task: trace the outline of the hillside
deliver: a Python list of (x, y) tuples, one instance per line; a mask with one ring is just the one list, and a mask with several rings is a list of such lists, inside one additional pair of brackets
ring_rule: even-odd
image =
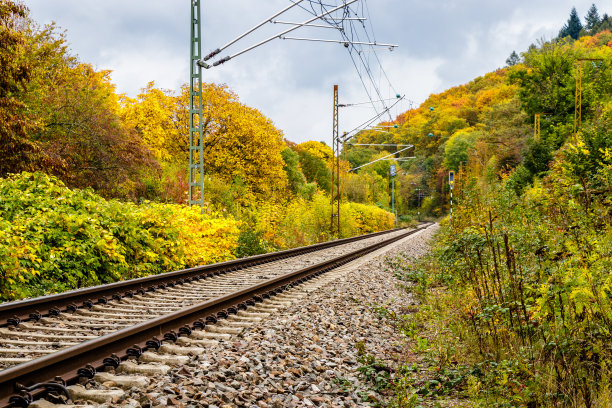
[[(415, 346), (413, 350), (425, 367), (416, 374), (403, 373), (396, 394), (411, 401), (444, 399), (445, 394), (469, 399), (470, 406), (570, 407), (610, 407), (611, 396), (609, 386), (612, 355), (609, 345), (612, 327), (612, 102), (612, 32), (605, 30), (588, 35), (583, 31), (579, 38), (564, 37), (529, 48), (514, 64), (429, 98), (418, 108), (404, 113), (394, 122), (399, 127), (387, 133), (363, 132), (356, 139), (362, 143), (413, 143), (415, 159), (400, 164), (404, 174), (397, 177), (403, 186), (414, 186), (429, 193), (419, 210), (437, 214), (448, 214), (449, 195), (448, 171), (455, 171), (453, 216), (444, 219), (436, 248), (429, 258), (415, 266), (403, 261), (392, 263), (397, 275), (410, 282), (421, 303), (417, 312), (394, 317), (401, 331), (411, 335)], [(381, 153), (375, 150), (359, 151), (355, 145), (347, 155), (355, 164)], [(575, 122), (577, 76), (581, 77), (581, 120)], [(415, 200), (409, 201), (404, 211), (415, 211)], [(540, 132), (534, 125), (536, 114), (540, 114)]]

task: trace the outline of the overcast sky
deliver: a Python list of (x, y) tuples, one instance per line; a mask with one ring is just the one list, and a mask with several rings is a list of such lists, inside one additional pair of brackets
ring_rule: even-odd
[[(377, 54), (392, 87), (388, 83), (371, 53), (361, 54), (371, 62), (372, 77), (385, 98), (400, 93), (418, 105), (430, 95), (469, 81), (502, 66), (512, 51), (522, 52), (539, 39), (548, 40), (556, 36), (574, 5), (583, 19), (593, 0), (434, 0), (424, 1), (402, 0), (359, 0), (352, 8), (368, 17), (367, 26), (377, 42), (399, 44), (394, 52), (379, 47)], [(36, 22), (44, 24), (54, 21), (66, 31), (72, 52), (98, 69), (110, 69), (118, 91), (134, 97), (151, 80), (159, 87), (176, 90), (189, 79), (189, 53), (190, 5), (189, 0), (24, 0)], [(346, 49), (340, 44), (306, 42), (275, 39), (269, 43), (210, 70), (204, 70), (204, 81), (226, 84), (239, 95), (241, 101), (258, 109), (283, 130), (287, 139), (297, 142), (315, 140), (331, 142), (333, 84), (339, 84), (340, 103), (360, 103), (369, 99)], [(290, 0), (202, 0), (204, 54), (226, 43), (290, 4)], [(375, 114), (371, 107), (342, 108), (340, 115), (340, 132), (349, 131)], [(251, 37), (247, 37), (220, 55), (224, 56), (239, 51), (289, 27), (281, 24), (268, 24)], [(319, 28), (298, 29), (289, 35), (297, 37), (340, 39), (338, 31)], [(277, 20), (304, 22), (311, 16), (305, 11), (295, 8)], [(601, 13), (612, 14), (611, 0), (596, 2)], [(393, 117), (408, 109), (409, 102), (402, 102), (392, 111)], [(368, 91), (374, 93), (371, 83), (366, 82)], [(340, 0), (327, 0), (326, 3), (339, 4)]]

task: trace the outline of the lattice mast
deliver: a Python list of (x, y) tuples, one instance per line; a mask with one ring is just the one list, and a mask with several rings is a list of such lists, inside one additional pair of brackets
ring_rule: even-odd
[(191, 30), (190, 53), (190, 131), (189, 139), (190, 143), (189, 152), (189, 184), (188, 201), (190, 206), (195, 205), (199, 205), (204, 209), (204, 193), (203, 146), (203, 109), (202, 86), (202, 69), (198, 62), (201, 58), (201, 0), (192, 0), (191, 5)]
[(598, 61), (604, 61), (600, 58), (578, 58), (576, 62), (576, 81), (575, 104), (574, 129), (574, 139), (577, 140), (577, 134), (580, 128), (581, 124), (581, 116), (582, 94), (583, 63), (583, 61), (589, 61), (593, 62)]
[(339, 126), (339, 122), (338, 115), (339, 111), (338, 96), (338, 85), (334, 85), (333, 106), (333, 130), (332, 147), (333, 151), (332, 164), (331, 208), (331, 226), (330, 230), (331, 236), (335, 235), (340, 239), (340, 205), (341, 201), (340, 182), (340, 176), (339, 172), (340, 164), (340, 149)]

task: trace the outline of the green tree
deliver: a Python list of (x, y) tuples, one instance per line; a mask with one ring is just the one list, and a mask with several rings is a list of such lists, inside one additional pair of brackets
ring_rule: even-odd
[(303, 173), (309, 183), (314, 182), (318, 184), (319, 188), (329, 193), (331, 189), (331, 172), (324, 160), (305, 150), (301, 150), (299, 153), (300, 166)]
[(288, 181), (288, 185), (290, 189), (294, 194), (298, 194), (306, 183), (305, 175), (300, 171), (299, 166), (299, 154), (288, 147), (281, 152), (281, 154), (285, 164), (283, 168), (287, 174)]
[(373, 156), (376, 154), (376, 150), (371, 148), (362, 148), (358, 146), (352, 148), (347, 146), (346, 158), (353, 168), (360, 166), (367, 163), (371, 161)]
[(601, 22), (598, 27), (596, 31), (612, 30), (612, 17), (608, 16), (608, 14), (604, 13), (602, 17)]
[(533, 142), (526, 150), (524, 153), (524, 166), (532, 175), (539, 176), (549, 170), (549, 164), (553, 158), (550, 145), (549, 147), (545, 142), (539, 140)]
[(467, 163), (471, 152), (474, 148), (475, 142), (479, 134), (476, 132), (459, 131), (452, 136), (446, 143), (444, 150), (444, 160), (443, 164), (446, 168), (458, 171), (461, 163)]
[(520, 58), (516, 52), (517, 51), (512, 51), (512, 52), (508, 58), (506, 60), (506, 65), (508, 66), (512, 66), (517, 64), (520, 63)]
[(575, 7), (573, 7), (570, 13), (570, 16), (567, 22), (559, 32), (559, 38), (563, 38), (568, 36), (574, 39), (578, 39), (580, 32), (583, 27)]
[(535, 113), (545, 112), (554, 114), (550, 117), (552, 123), (566, 122), (569, 116), (574, 114), (575, 94), (575, 66), (576, 52), (566, 40), (556, 43), (543, 43), (540, 48), (535, 48), (524, 54), (526, 68), (518, 69), (510, 73), (510, 79), (519, 85), (519, 95), (523, 109), (531, 119)]
[(585, 24), (584, 28), (590, 32), (590, 33), (594, 33), (599, 27), (601, 23), (601, 19), (598, 12), (597, 7), (593, 3), (585, 18)]

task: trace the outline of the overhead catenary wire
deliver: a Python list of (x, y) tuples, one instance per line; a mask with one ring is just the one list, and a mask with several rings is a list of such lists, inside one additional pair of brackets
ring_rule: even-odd
[(383, 111), (378, 113), (372, 118), (361, 124), (350, 131), (345, 133), (344, 136), (344, 142), (345, 142), (351, 139), (354, 135), (353, 133), (357, 132), (364, 129), (364, 128), (368, 126), (377, 120), (389, 110), (397, 104), (402, 100), (404, 99), (403, 95), (402, 97), (398, 99), (395, 103), (388, 107)]
[(349, 170), (349, 172), (351, 172), (364, 167), (370, 165), (379, 161), (384, 160), (390, 157), (400, 153), (406, 150), (410, 149), (414, 147), (413, 145), (409, 145), (409, 146), (399, 150), (395, 152), (365, 164), (356, 167)]
[(226, 44), (216, 49), (209, 54), (207, 56), (203, 57), (203, 61), (206, 61), (213, 57), (243, 38), (252, 33), (273, 19), (277, 17), (303, 2), (305, 0), (297, 0), (297, 1), (288, 6), (284, 9), (280, 11), (248, 30), (244, 33)]
[[(224, 57), (210, 65), (205, 63), (203, 60), (198, 61), (199, 65), (207, 69), (224, 63), (236, 57), (256, 48), (299, 28), (305, 24), (308, 24), (316, 20), (321, 18), (334, 12), (345, 8), (349, 5), (359, 0), (350, 0), (343, 4), (316, 16), (304, 22), (299, 25), (292, 27), (280, 33), (270, 37), (256, 44), (236, 53), (229, 56)], [(233, 40), (231, 44), (235, 43), (238, 40)], [(299, 4), (298, 1), (295, 5)]]
[[(302, 25), (300, 26), (311, 27), (321, 28), (332, 29), (337, 29), (339, 28), (333, 26), (320, 24), (301, 24)], [(293, 25), (295, 26), (300, 25), (300, 23), (294, 22), (290, 22), (275, 20), (270, 20), (270, 22), (274, 24), (289, 25)]]
[[(369, 99), (374, 110), (380, 112), (373, 100), (372, 94), (364, 78), (364, 73), (367, 77), (372, 86), (374, 92), (377, 96), (379, 100), (383, 99), (379, 87), (374, 79), (368, 60), (363, 58), (363, 49), (358, 49), (357, 46), (351, 44), (349, 48), (349, 55), (359, 77), (363, 87)], [(376, 42), (371, 40), (364, 23), (368, 18), (359, 17), (359, 15), (348, 7), (344, 10), (344, 15), (338, 21), (331, 16), (321, 19), (332, 25), (341, 28), (340, 33), (346, 42), (365, 42), (359, 40), (359, 36), (356, 31), (351, 21), (356, 21), (361, 24), (369, 41), (367, 42)], [(313, 14), (320, 12), (332, 6), (324, 3), (320, 0), (307, 0), (312, 9), (309, 10), (301, 4), (299, 7)], [(389, 113), (389, 120), (393, 120), (386, 105), (383, 100), (381, 104), (383, 108), (382, 113)], [(373, 51), (381, 71), (385, 71), (375, 51)], [(390, 82), (386, 72), (382, 73), (389, 84), (390, 88), (394, 89)], [(343, 27), (344, 22), (348, 22), (349, 27)], [(359, 65), (363, 66), (364, 72), (362, 73)], [(354, 52), (358, 54), (357, 60), (354, 56)], [(354, 17), (349, 13), (353, 13)]]
[[(382, 44), (362, 42), (347, 41), (343, 40), (320, 39), (306, 38), (298, 37), (294, 37), (280, 36), (281, 39), (288, 40), (299, 40), (303, 41), (324, 42), (332, 43), (351, 44), (355, 44), (375, 46), (391, 47), (392, 48), (398, 47), (398, 45), (392, 44)], [(332, 28), (334, 27), (329, 27)]]
[[(369, 103), (377, 114), (368, 124), (388, 113), (389, 120), (393, 121), (390, 110), (397, 102), (388, 107), (387, 102), (393, 98), (384, 98), (380, 87), (383, 77), (387, 81), (389, 89), (394, 89), (388, 77), (374, 48), (378, 46), (384, 46), (393, 49), (399, 45), (393, 44), (379, 44), (374, 33), (372, 23), (369, 18), (369, 11), (365, 0), (361, 0), (357, 8), (349, 7), (359, 0), (336, 0), (342, 3), (330, 4), (334, 0), (289, 0), (290, 4), (282, 10), (274, 14), (268, 18), (198, 61), (198, 65), (207, 69), (224, 63), (236, 57), (263, 45), (277, 38), (301, 41), (310, 41), (336, 43), (344, 44), (348, 49), (350, 58), (370, 102)], [(255, 31), (267, 23), (292, 25), (288, 29), (240, 51), (220, 59), (209, 65), (206, 61)], [(290, 37), (285, 35), (299, 28), (308, 26), (319, 28), (335, 28), (340, 32), (341, 40), (297, 37)], [(277, 20), (276, 18), (294, 7), (298, 7), (311, 13), (313, 17), (301, 23)], [(374, 74), (371, 58), (365, 56), (365, 51), (374, 52), (374, 60), (378, 67), (378, 75)], [(310, 24), (317, 20), (321, 20), (329, 25)], [(347, 104), (344, 106), (355, 106), (360, 104)], [(366, 40), (362, 40), (361, 30), (363, 35)], [(310, 5), (310, 9), (304, 6), (306, 4)], [(358, 127), (348, 133), (353, 133)]]
[(397, 97), (395, 98), (387, 98), (382, 100), (372, 101), (362, 102), (356, 103), (340, 104), (337, 106), (342, 107), (350, 107), (354, 106), (363, 105), (369, 104), (373, 102), (380, 102), (384, 101), (393, 100), (397, 99)]
[(352, 146), (375, 146), (394, 147), (404, 147), (409, 146), (407, 147), (411, 147), (414, 145), (402, 144), (393, 144), (367, 143), (347, 143), (347, 145)]

